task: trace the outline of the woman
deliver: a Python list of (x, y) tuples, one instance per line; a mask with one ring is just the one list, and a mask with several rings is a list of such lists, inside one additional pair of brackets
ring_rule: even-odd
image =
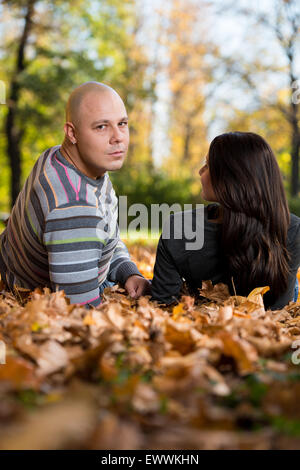
[[(204, 230), (204, 243), (201, 249), (195, 250), (187, 249), (187, 241), (184, 236), (180, 239), (174, 236), (178, 222), (183, 220), (183, 212), (170, 217), (170, 238), (164, 238), (164, 231), (159, 241), (152, 285), (152, 299), (168, 304), (178, 300), (184, 279), (193, 294), (202, 286), (202, 280), (210, 280), (214, 283), (222, 282), (227, 284), (231, 293), (246, 296), (256, 287), (270, 286), (270, 290), (264, 296), (265, 307), (273, 310), (282, 308), (295, 298), (295, 286), (297, 282), (297, 271), (300, 264), (300, 218), (289, 212), (287, 201), (278, 164), (270, 147), (264, 139), (256, 134), (248, 132), (230, 132), (216, 137), (212, 142), (204, 165), (199, 172), (201, 178), (203, 199), (214, 202), (204, 208), (204, 226), (196, 228)], [(193, 224), (197, 212), (193, 210)]]

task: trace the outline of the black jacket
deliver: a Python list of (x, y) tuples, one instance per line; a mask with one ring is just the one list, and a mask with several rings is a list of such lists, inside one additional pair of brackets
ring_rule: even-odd
[[(184, 219), (186, 212), (175, 213), (169, 217), (170, 227), (169, 233), (166, 223), (159, 240), (152, 284), (152, 299), (166, 304), (170, 304), (178, 299), (184, 279), (192, 293), (197, 293), (202, 286), (202, 280), (211, 280), (213, 284), (220, 282), (227, 284), (232, 295), (231, 279), (226, 271), (225, 261), (222, 255), (220, 244), (221, 225), (210, 220), (214, 218), (214, 213), (219, 205), (214, 203), (204, 207), (204, 216), (201, 221), (199, 209), (190, 211), (186, 223)], [(282, 308), (293, 300), (297, 271), (300, 264), (300, 218), (291, 213), (287, 239), (287, 248), (291, 256), (289, 277), (287, 290), (271, 305), (265, 305), (273, 310)], [(194, 242), (190, 234), (186, 235), (183, 227), (183, 237), (180, 233), (181, 227), (192, 224), (193, 233), (204, 232), (203, 247), (198, 249), (187, 249), (187, 243)], [(169, 239), (163, 237), (170, 233)]]

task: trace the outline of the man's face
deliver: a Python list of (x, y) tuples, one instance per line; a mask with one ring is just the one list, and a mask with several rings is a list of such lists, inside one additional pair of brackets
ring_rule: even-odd
[(85, 96), (80, 105), (78, 122), (75, 126), (75, 132), (77, 147), (82, 167), (85, 169), (87, 175), (94, 178), (101, 176), (107, 171), (112, 171), (120, 169), (127, 154), (129, 142), (129, 136), (128, 119), (124, 103), (118, 95), (110, 91), (105, 91), (100, 93), (92, 92)]

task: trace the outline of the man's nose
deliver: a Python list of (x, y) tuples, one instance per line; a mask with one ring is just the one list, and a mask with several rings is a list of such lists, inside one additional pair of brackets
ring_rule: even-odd
[(123, 134), (120, 128), (118, 127), (113, 127), (112, 131), (111, 138), (110, 140), (114, 142), (118, 142), (122, 141), (123, 137)]

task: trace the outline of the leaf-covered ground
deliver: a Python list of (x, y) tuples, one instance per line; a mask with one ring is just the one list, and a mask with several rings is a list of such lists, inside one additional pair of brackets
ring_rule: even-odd
[[(96, 309), (89, 310), (69, 304), (63, 293), (37, 290), (29, 294), (21, 291), (13, 295), (2, 290), (0, 294), (0, 337), (6, 344), (6, 364), (0, 365), (0, 449), (291, 449), (300, 448), (300, 365), (294, 364), (300, 356), (292, 347), (300, 337), (300, 303), (292, 303), (281, 311), (264, 311), (261, 289), (247, 297), (230, 297), (224, 284), (213, 286), (208, 281), (203, 284), (199, 300), (183, 295), (181, 303), (174, 307), (161, 308), (144, 297), (135, 302), (127, 297), (121, 288), (106, 289), (103, 304)], [(151, 278), (155, 250), (141, 245), (133, 245), (129, 250), (145, 276)]]

